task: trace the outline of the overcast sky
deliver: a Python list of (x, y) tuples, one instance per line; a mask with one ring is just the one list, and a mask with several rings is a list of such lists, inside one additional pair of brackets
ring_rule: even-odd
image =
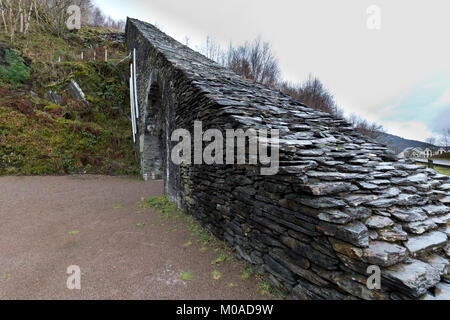
[[(124, 19), (128, 16), (156, 24), (165, 32), (184, 44), (186, 37), (190, 38), (190, 46), (195, 49), (203, 45), (208, 35), (226, 47), (230, 41), (237, 45), (260, 36), (262, 40), (270, 43), (279, 63), (284, 79), (295, 82), (304, 82), (310, 73), (319, 77), (347, 115), (354, 113), (383, 125), (388, 132), (407, 138), (423, 141), (432, 136), (438, 136), (443, 127), (450, 128), (450, 0), (340, 0), (175, 0), (94, 0), (105, 13), (116, 19)], [(367, 10), (372, 4), (381, 8), (381, 30), (370, 30), (367, 26), (368, 15)]]

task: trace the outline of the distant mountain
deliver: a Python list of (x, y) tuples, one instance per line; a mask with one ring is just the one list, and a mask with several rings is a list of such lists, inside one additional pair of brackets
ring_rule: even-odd
[(381, 134), (376, 140), (380, 142), (381, 143), (388, 145), (391, 149), (397, 153), (401, 152), (405, 149), (409, 147), (419, 147), (423, 149), (430, 147), (435, 148), (436, 146), (431, 145), (427, 143), (414, 140), (410, 140), (397, 136), (386, 133), (381, 133)]

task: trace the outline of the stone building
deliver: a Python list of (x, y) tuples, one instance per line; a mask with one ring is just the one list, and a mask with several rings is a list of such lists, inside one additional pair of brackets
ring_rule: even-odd
[[(164, 178), (168, 196), (218, 238), (227, 242), (235, 251), (237, 257), (246, 261), (276, 288), (294, 299), (449, 299), (450, 288), (449, 267), (450, 178), (429, 169), (399, 159), (384, 146), (359, 133), (346, 121), (313, 109), (278, 91), (244, 79), (176, 41), (149, 24), (133, 19), (127, 19), (126, 42), (133, 59), (133, 74), (130, 79), (135, 147), (140, 159), (142, 175), (150, 179)], [(193, 121), (202, 121), (204, 129), (215, 129), (223, 132), (229, 129), (277, 129), (280, 133), (278, 174), (265, 176), (260, 173), (264, 165), (236, 164), (190, 164), (176, 165), (171, 161), (170, 152), (174, 146), (171, 135), (175, 128), (183, 128), (193, 134)], [(368, 286), (368, 277), (380, 270), (381, 289)], [(275, 143), (259, 136), (258, 141), (268, 144)]]

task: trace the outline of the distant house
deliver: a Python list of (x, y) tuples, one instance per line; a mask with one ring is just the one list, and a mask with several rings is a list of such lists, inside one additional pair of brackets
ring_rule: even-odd
[(398, 156), (401, 158), (419, 158), (424, 157), (424, 154), (422, 149), (418, 147), (411, 147), (404, 149)]
[(450, 152), (450, 149), (446, 150), (446, 149), (442, 147), (438, 148), (432, 148), (428, 147), (424, 149), (423, 149), (419, 147), (409, 147), (402, 151), (398, 156), (401, 158), (430, 158), (434, 156), (437, 156)]
[(428, 148), (426, 148), (423, 153), (425, 157), (426, 158), (430, 158), (432, 157), (434, 152), (433, 151), (432, 149)]

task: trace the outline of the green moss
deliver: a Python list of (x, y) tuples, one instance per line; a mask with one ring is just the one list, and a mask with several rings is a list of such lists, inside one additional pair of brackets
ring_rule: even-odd
[(46, 111), (52, 111), (57, 110), (62, 108), (63, 107), (53, 104), (51, 104), (44, 107), (45, 112)]

